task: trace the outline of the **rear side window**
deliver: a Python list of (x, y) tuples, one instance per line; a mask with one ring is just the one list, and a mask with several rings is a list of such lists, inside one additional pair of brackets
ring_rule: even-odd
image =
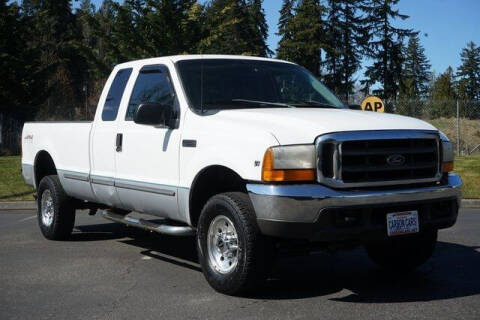
[(129, 103), (126, 115), (125, 120), (132, 121), (136, 110), (141, 103), (153, 102), (170, 106), (174, 104), (175, 100), (175, 94), (169, 76), (167, 67), (162, 66), (145, 66), (140, 72), (136, 80), (135, 84)]
[(102, 121), (113, 121), (117, 118), (118, 111), (125, 87), (132, 72), (132, 67), (127, 69), (122, 69), (118, 71), (111, 85), (103, 108), (102, 115)]

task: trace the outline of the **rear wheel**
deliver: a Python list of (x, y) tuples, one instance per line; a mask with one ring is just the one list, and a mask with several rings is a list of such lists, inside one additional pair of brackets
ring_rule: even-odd
[(383, 268), (398, 271), (410, 271), (425, 263), (433, 254), (437, 240), (437, 230), (406, 237), (389, 239), (385, 241), (368, 245), (366, 246), (366, 250), (370, 258), (378, 265)]
[(60, 183), (59, 179), (57, 175), (51, 175), (43, 178), (39, 184), (37, 201), (38, 211), (38, 222), (42, 233), (47, 239), (54, 240), (63, 240), (69, 237), (73, 229), (75, 218), (75, 210), (71, 203), (71, 199), (68, 197)]
[(204, 275), (211, 286), (216, 290), (223, 293), (234, 295), (242, 294), (258, 285), (265, 279), (271, 255), (271, 250), (267, 249), (267, 241), (260, 233), (256, 221), (255, 214), (248, 195), (240, 192), (233, 192), (213, 196), (204, 207), (199, 220), (197, 234), (197, 246), (199, 258)]

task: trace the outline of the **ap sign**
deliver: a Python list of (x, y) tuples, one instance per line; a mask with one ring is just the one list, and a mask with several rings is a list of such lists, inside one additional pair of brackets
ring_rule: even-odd
[(362, 101), (361, 106), (362, 110), (365, 111), (379, 112), (383, 113), (385, 110), (385, 106), (383, 102), (379, 97), (375, 96), (368, 96)]

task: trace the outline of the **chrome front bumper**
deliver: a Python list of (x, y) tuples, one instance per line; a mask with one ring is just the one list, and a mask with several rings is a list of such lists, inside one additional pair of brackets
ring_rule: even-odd
[(460, 204), (462, 182), (459, 176), (454, 174), (449, 174), (447, 183), (443, 185), (424, 187), (377, 190), (335, 190), (319, 184), (281, 185), (247, 184), (247, 188), (255, 210), (260, 227), (266, 222), (302, 224), (314, 224), (321, 220), (321, 214), (331, 208), (345, 208), (385, 206), (396, 206), (445, 200), (450, 200), (455, 203), (457, 210)]

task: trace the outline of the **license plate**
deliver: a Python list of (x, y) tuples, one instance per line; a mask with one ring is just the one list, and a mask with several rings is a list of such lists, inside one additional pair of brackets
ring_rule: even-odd
[(405, 211), (401, 212), (391, 213), (387, 214), (387, 230), (388, 236), (394, 236), (407, 234), (414, 233), (419, 233), (418, 211)]

